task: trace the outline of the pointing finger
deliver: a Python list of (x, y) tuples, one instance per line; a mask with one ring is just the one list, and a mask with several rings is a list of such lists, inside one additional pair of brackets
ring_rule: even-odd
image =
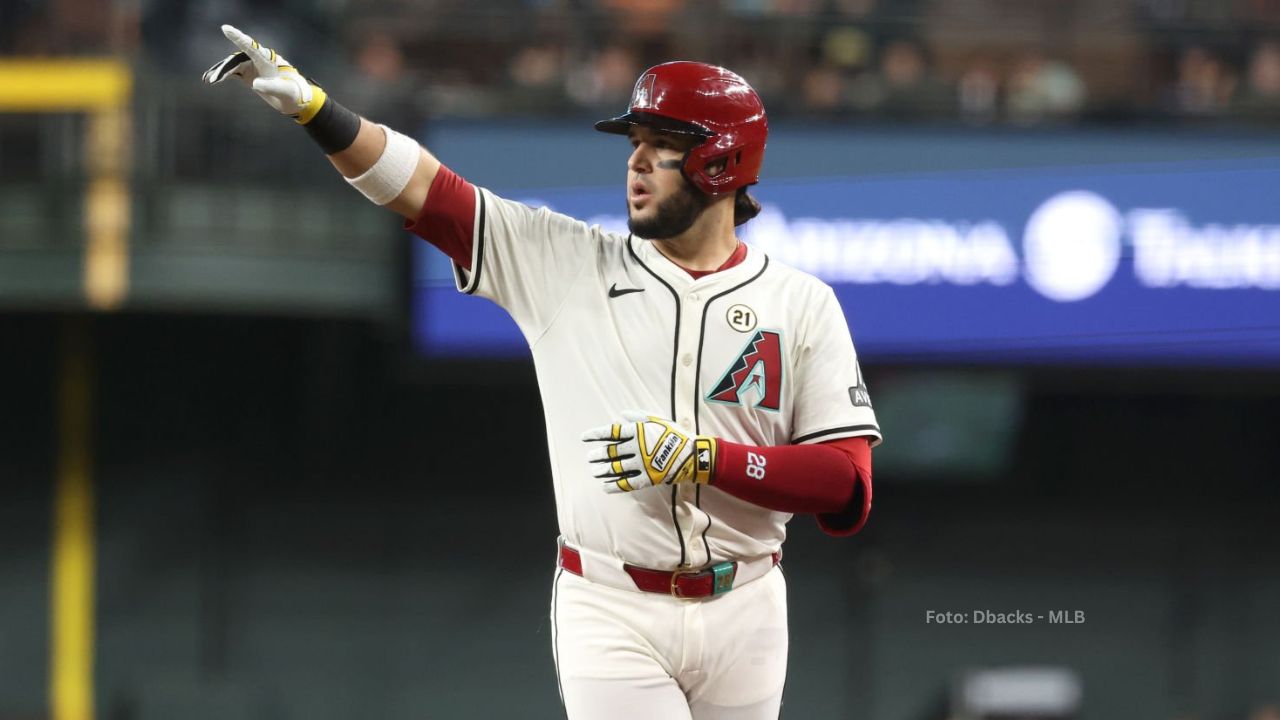
[(221, 28), (224, 36), (249, 57), (260, 75), (267, 76), (275, 73), (274, 51), (263, 47), (249, 36), (231, 25), (223, 25)]
[(252, 55), (259, 45), (247, 35), (233, 26), (228, 24), (223, 24), (221, 29), (225, 37), (231, 42), (240, 50), (248, 54)]

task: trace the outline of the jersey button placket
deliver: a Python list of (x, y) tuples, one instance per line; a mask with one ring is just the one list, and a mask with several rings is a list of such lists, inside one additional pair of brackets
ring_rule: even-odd
[[(681, 426), (690, 431), (695, 431), (695, 406), (698, 400), (697, 372), (697, 352), (700, 339), (703, 307), (700, 293), (691, 292), (684, 295), (681, 303), (679, 345), (676, 358), (675, 416), (674, 420)], [(685, 545), (687, 566), (698, 566), (705, 560), (705, 553), (695, 531), (705, 525), (705, 520), (696, 517), (690, 522), (681, 522), (681, 530)], [(689, 507), (694, 503), (695, 489), (688, 484), (678, 489), (680, 499)]]
[(675, 421), (689, 430), (694, 430), (693, 421), (697, 387), (697, 369), (694, 365), (700, 337), (702, 308), (699, 293), (688, 293), (682, 301), (676, 376), (675, 401)]

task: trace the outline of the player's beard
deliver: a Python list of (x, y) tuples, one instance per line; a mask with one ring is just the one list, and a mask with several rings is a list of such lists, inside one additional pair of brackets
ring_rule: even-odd
[(710, 203), (711, 198), (697, 190), (685, 177), (681, 188), (671, 196), (658, 203), (652, 216), (646, 219), (637, 219), (628, 203), (628, 227), (631, 233), (642, 238), (653, 240), (661, 240), (671, 238), (681, 234), (690, 228), (700, 214)]

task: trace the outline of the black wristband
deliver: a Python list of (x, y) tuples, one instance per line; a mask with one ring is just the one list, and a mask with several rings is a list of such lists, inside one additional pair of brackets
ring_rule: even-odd
[(326, 155), (333, 155), (350, 147), (356, 139), (361, 123), (360, 116), (336, 102), (332, 97), (327, 97), (322, 107), (304, 127), (312, 139), (319, 145)]

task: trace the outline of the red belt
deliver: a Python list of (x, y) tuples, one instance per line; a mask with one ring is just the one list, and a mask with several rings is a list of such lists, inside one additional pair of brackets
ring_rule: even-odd
[[(642, 591), (673, 596), (677, 598), (700, 598), (722, 594), (732, 589), (738, 566), (737, 561), (726, 561), (703, 569), (666, 571), (649, 569), (627, 564), (622, 567), (633, 581), (638, 589)], [(562, 568), (578, 576), (583, 576), (580, 552), (562, 543), (560, 547), (559, 563)], [(779, 564), (781, 555), (776, 552), (772, 554), (773, 566)]]

